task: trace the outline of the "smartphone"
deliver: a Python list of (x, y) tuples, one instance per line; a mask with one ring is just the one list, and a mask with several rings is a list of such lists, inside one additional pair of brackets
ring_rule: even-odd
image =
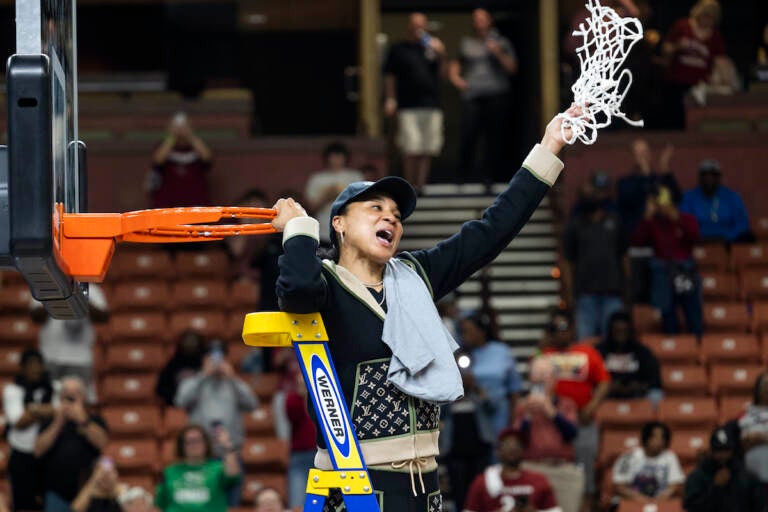
[(657, 203), (661, 206), (665, 206), (671, 204), (672, 202), (671, 194), (669, 188), (665, 187), (660, 187), (658, 193), (657, 199)]
[(212, 362), (216, 365), (220, 365), (223, 361), (224, 355), (222, 349), (217, 346), (212, 349), (210, 353)]
[(546, 394), (546, 389), (544, 384), (540, 383), (532, 383), (530, 389), (530, 394), (542, 395)]

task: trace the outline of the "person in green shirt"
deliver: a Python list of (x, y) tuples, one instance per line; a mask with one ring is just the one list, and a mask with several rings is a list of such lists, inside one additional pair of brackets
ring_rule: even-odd
[(239, 483), (241, 476), (241, 468), (238, 460), (237, 449), (233, 447), (228, 431), (222, 426), (217, 427), (214, 434), (218, 452), (223, 454), (223, 460), (213, 459), (214, 448), (211, 441), (202, 426), (191, 424), (181, 430), (177, 437), (176, 451), (179, 462), (171, 465), (164, 470), (162, 483), (157, 487), (155, 505), (164, 512), (227, 512), (227, 491)]

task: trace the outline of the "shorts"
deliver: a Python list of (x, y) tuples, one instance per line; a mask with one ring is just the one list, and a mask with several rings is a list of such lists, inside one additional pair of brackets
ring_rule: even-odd
[(403, 109), (398, 112), (398, 131), (396, 142), (400, 150), (406, 155), (423, 155), (436, 156), (440, 154), (443, 144), (443, 114), (441, 110), (428, 108), (417, 108), (413, 109)]

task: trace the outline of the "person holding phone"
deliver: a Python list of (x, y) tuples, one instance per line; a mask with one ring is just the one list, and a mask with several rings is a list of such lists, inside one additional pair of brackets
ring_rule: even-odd
[(559, 506), (552, 488), (546, 476), (522, 467), (527, 436), (511, 427), (500, 432), (497, 444), (497, 456), (500, 463), (487, 467), (483, 473), (477, 476), (471, 484), (462, 512), (563, 512)]
[[(213, 341), (203, 361), (202, 369), (197, 374), (182, 381), (176, 394), (175, 401), (176, 406), (186, 410), (189, 416), (190, 422), (200, 425), (207, 429), (207, 433), (215, 438), (220, 427), (226, 430), (234, 450), (238, 453), (244, 439), (244, 430), (241, 413), (253, 411), (258, 405), (257, 400), (249, 386), (237, 377), (233, 368), (227, 359), (226, 345), (221, 342)], [(233, 487), (229, 496), (229, 506), (238, 506), (240, 499), (240, 488)], [(223, 459), (227, 455), (218, 448), (213, 454)]]
[(92, 468), (108, 441), (108, 432), (106, 423), (100, 416), (89, 413), (85, 405), (86, 391), (83, 381), (77, 377), (65, 377), (60, 384), (59, 402), (55, 410), (54, 416), (41, 424), (41, 431), (35, 443), (34, 454), (40, 461), (44, 493), (44, 512), (69, 512), (70, 505), (91, 473)]
[(116, 499), (126, 487), (118, 483), (118, 475), (112, 459), (103, 455), (98, 461), (91, 476), (72, 503), (71, 508), (72, 512), (121, 512), (121, 507)]

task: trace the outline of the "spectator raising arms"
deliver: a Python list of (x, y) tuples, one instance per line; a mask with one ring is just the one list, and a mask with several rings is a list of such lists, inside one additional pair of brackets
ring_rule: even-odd
[(740, 242), (754, 242), (754, 237), (751, 233), (748, 215), (741, 197), (736, 191), (721, 185), (722, 172), (720, 164), (715, 160), (704, 160), (699, 167), (699, 186), (685, 193), (681, 202), (680, 210), (696, 217), (699, 227), (702, 241), (713, 241), (729, 243)]
[[(179, 461), (164, 470), (162, 483), (158, 486), (155, 501), (156, 506), (164, 512), (227, 512), (227, 495), (230, 490), (237, 487), (241, 479), (241, 470), (237, 455), (238, 450), (233, 444), (225, 427), (219, 426), (215, 431), (215, 448), (202, 426), (191, 424), (182, 429), (177, 436), (176, 445), (176, 454)], [(214, 451), (224, 454), (223, 461), (214, 459)]]
[(594, 347), (602, 354), (607, 370), (611, 373), (611, 385), (609, 398), (649, 398), (657, 402), (661, 397), (661, 384), (659, 363), (654, 354), (638, 340), (634, 330), (631, 317), (628, 313), (621, 311), (611, 315), (608, 331), (603, 341)]
[(200, 371), (206, 350), (205, 341), (202, 336), (192, 330), (183, 332), (179, 337), (174, 354), (160, 372), (156, 387), (156, 395), (168, 406), (173, 406), (178, 387), (183, 380), (196, 374)]
[(658, 422), (649, 422), (643, 426), (641, 434), (642, 445), (627, 452), (618, 458), (613, 467), (613, 477), (614, 491), (619, 498), (634, 501), (649, 502), (647, 501), (669, 499), (679, 495), (684, 481), (684, 475), (677, 457), (675, 453), (669, 450), (671, 432), (666, 424)]
[(27, 511), (42, 510), (43, 500), (40, 494), (41, 488), (39, 478), (39, 463), (34, 454), (35, 443), (40, 430), (41, 422), (49, 420), (55, 413), (52, 405), (53, 389), (51, 380), (45, 371), (42, 356), (36, 349), (28, 349), (23, 352), (20, 359), (20, 372), (12, 383), (3, 387), (3, 410), (7, 427), (7, 439), (11, 449), (8, 467), (12, 501), (12, 510)]
[(107, 425), (102, 418), (87, 412), (85, 404), (85, 384), (77, 377), (65, 377), (61, 382), (60, 402), (52, 418), (43, 423), (35, 444), (35, 455), (40, 459), (42, 479), (44, 483), (44, 512), (69, 512), (70, 505), (88, 478), (95, 462), (108, 441)]
[(738, 424), (741, 441), (741, 446), (744, 452), (744, 461), (747, 469), (764, 484), (768, 484), (768, 373), (763, 373), (756, 380), (754, 390), (753, 403), (749, 405), (743, 416), (738, 419)]
[(118, 484), (117, 473), (112, 460), (107, 457), (101, 457), (91, 475), (71, 505), (72, 512), (122, 512), (117, 499), (126, 486)]

